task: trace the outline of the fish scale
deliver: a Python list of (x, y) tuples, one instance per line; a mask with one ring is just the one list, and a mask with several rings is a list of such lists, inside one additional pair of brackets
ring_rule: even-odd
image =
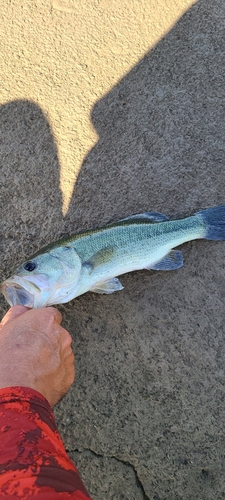
[(30, 307), (42, 307), (55, 304), (64, 303), (88, 291), (99, 293), (112, 293), (123, 288), (117, 276), (132, 271), (142, 269), (163, 270), (167, 271), (179, 269), (183, 264), (182, 251), (173, 249), (188, 241), (202, 238), (214, 240), (225, 240), (225, 205), (206, 209), (184, 219), (170, 220), (164, 215), (157, 212), (148, 212), (131, 216), (104, 227), (80, 233), (63, 240), (57, 241), (41, 249), (17, 268), (14, 274), (1, 285), (1, 289), (10, 305), (20, 304)]

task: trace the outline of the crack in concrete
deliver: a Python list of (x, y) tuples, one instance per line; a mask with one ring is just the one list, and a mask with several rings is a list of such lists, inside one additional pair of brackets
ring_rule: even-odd
[(122, 460), (118, 458), (113, 455), (105, 455), (98, 453), (93, 450), (89, 448), (83, 448), (81, 449), (77, 448), (73, 448), (75, 449), (65, 450), (68, 452), (76, 452), (80, 453), (85, 452), (89, 452), (91, 453), (95, 456), (99, 458), (106, 458), (113, 459), (120, 463), (124, 464), (132, 469), (134, 473), (137, 486), (140, 490), (141, 491), (143, 496), (143, 500), (151, 500), (149, 496), (146, 493), (143, 485), (138, 475), (138, 473), (134, 465), (127, 461)]

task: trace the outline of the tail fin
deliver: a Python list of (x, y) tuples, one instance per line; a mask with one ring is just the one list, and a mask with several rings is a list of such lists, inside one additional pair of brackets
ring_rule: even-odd
[(201, 216), (205, 225), (206, 229), (206, 234), (205, 239), (212, 240), (225, 240), (225, 206), (216, 206), (218, 207), (209, 208), (201, 211), (195, 214)]

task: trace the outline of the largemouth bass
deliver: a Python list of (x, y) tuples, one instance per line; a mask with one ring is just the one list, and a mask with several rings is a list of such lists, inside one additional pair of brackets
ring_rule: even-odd
[(203, 238), (211, 240), (225, 240), (225, 206), (220, 206), (203, 210), (188, 218), (170, 221), (165, 215), (155, 212), (148, 212), (126, 218), (102, 228), (84, 232), (56, 242), (40, 250), (16, 269), (14, 274), (2, 284), (1, 288), (6, 299), (11, 306), (19, 304), (32, 308), (38, 308), (54, 304), (65, 303), (78, 296), (90, 291), (97, 293), (109, 294), (122, 289), (122, 285), (116, 276), (132, 271), (141, 269), (162, 270), (168, 271), (180, 268), (184, 264), (181, 251), (172, 249), (188, 241)]

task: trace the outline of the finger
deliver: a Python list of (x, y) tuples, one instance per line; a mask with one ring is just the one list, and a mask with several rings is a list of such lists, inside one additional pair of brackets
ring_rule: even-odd
[(67, 374), (64, 387), (64, 391), (62, 392), (66, 393), (71, 385), (72, 385), (75, 380), (75, 374), (76, 376), (75, 370), (75, 366), (71, 364), (67, 371)]
[(12, 307), (11, 307), (3, 318), (1, 322), (1, 326), (3, 326), (8, 323), (12, 321), (29, 310), (30, 309), (26, 307), (21, 305), (16, 305)]
[(61, 354), (62, 357), (61, 357), (63, 364), (64, 362), (66, 367), (70, 366), (70, 370), (72, 365), (73, 366), (75, 363), (75, 357), (73, 352), (71, 346), (68, 346), (66, 349), (65, 348)]
[(60, 340), (61, 348), (64, 349), (69, 348), (67, 347), (71, 346), (72, 341), (72, 337), (71, 336), (67, 330), (63, 328), (61, 328), (60, 336)]
[(72, 365), (70, 371), (70, 373), (68, 377), (68, 383), (69, 387), (72, 385), (75, 380), (75, 374), (76, 376), (75, 367), (76, 366)]
[(73, 359), (73, 363), (75, 358), (72, 350), (72, 348), (73, 347), (69, 346), (68, 347), (67, 346), (65, 350), (64, 348), (63, 354), (63, 358), (67, 360)]

